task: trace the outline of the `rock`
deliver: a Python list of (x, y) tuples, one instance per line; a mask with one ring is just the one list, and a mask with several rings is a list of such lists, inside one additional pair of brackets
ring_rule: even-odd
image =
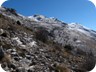
[(1, 46), (0, 51), (0, 60), (1, 62), (4, 57), (4, 52)]
[(4, 32), (4, 30), (2, 29), (0, 29), (0, 34), (1, 36)]

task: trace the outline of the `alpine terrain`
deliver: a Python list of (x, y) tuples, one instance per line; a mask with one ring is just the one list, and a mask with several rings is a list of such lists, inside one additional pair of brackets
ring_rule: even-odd
[(74, 23), (68, 24), (59, 20), (56, 18), (49, 18), (45, 16), (41, 15), (35, 15), (26, 17), (18, 13), (14, 9), (10, 8), (1, 7), (0, 10), (0, 62), (3, 69), (7, 72), (85, 72), (89, 71), (93, 69), (95, 65), (96, 51), (96, 31), (93, 30), (85, 27), (77, 23)]

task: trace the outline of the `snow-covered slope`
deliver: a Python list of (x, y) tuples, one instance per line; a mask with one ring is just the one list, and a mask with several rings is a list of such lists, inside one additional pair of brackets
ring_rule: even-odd
[(93, 37), (95, 36), (96, 38), (96, 31), (95, 31), (91, 29), (81, 25), (82, 24), (72, 23), (70, 24), (68, 24), (68, 28), (72, 30), (74, 30), (82, 33), (88, 36)]
[(42, 15), (34, 15), (32, 16), (28, 16), (28, 18), (32, 21), (42, 22), (47, 23), (64, 23), (56, 18), (52, 17), (48, 18)]

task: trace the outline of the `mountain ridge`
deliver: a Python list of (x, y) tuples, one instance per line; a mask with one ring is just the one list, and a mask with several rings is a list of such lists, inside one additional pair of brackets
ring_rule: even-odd
[[(0, 49), (3, 49), (5, 54), (9, 53), (8, 54), (12, 57), (11, 58), (7, 58), (9, 62), (10, 60), (9, 64), (7, 61), (3, 62), (4, 68), (6, 71), (23, 72), (73, 72), (85, 72), (90, 70), (94, 67), (96, 55), (96, 31), (89, 29), (83, 26), (76, 23), (67, 24), (57, 19), (53, 18), (48, 18), (42, 15), (36, 15), (29, 17), (27, 17), (17, 13), (16, 10), (15, 10), (11, 8), (7, 8), (3, 7), (4, 8), (0, 8), (0, 43), (1, 47)], [(6, 57), (5, 58), (6, 60)], [(84, 66), (86, 67), (83, 67)]]

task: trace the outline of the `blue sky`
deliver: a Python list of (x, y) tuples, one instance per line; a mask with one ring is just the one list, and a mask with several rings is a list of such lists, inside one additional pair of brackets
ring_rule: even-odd
[(3, 5), (3, 6), (16, 9), (18, 13), (22, 14), (23, 15), (28, 16), (36, 14), (39, 14), (44, 15), (48, 17), (54, 17), (58, 18), (58, 19), (63, 21), (67, 23), (72, 23), (74, 22), (79, 23), (85, 26), (94, 30), (96, 30), (96, 9), (94, 5), (90, 2), (87, 0), (10, 0), (6, 2)]

